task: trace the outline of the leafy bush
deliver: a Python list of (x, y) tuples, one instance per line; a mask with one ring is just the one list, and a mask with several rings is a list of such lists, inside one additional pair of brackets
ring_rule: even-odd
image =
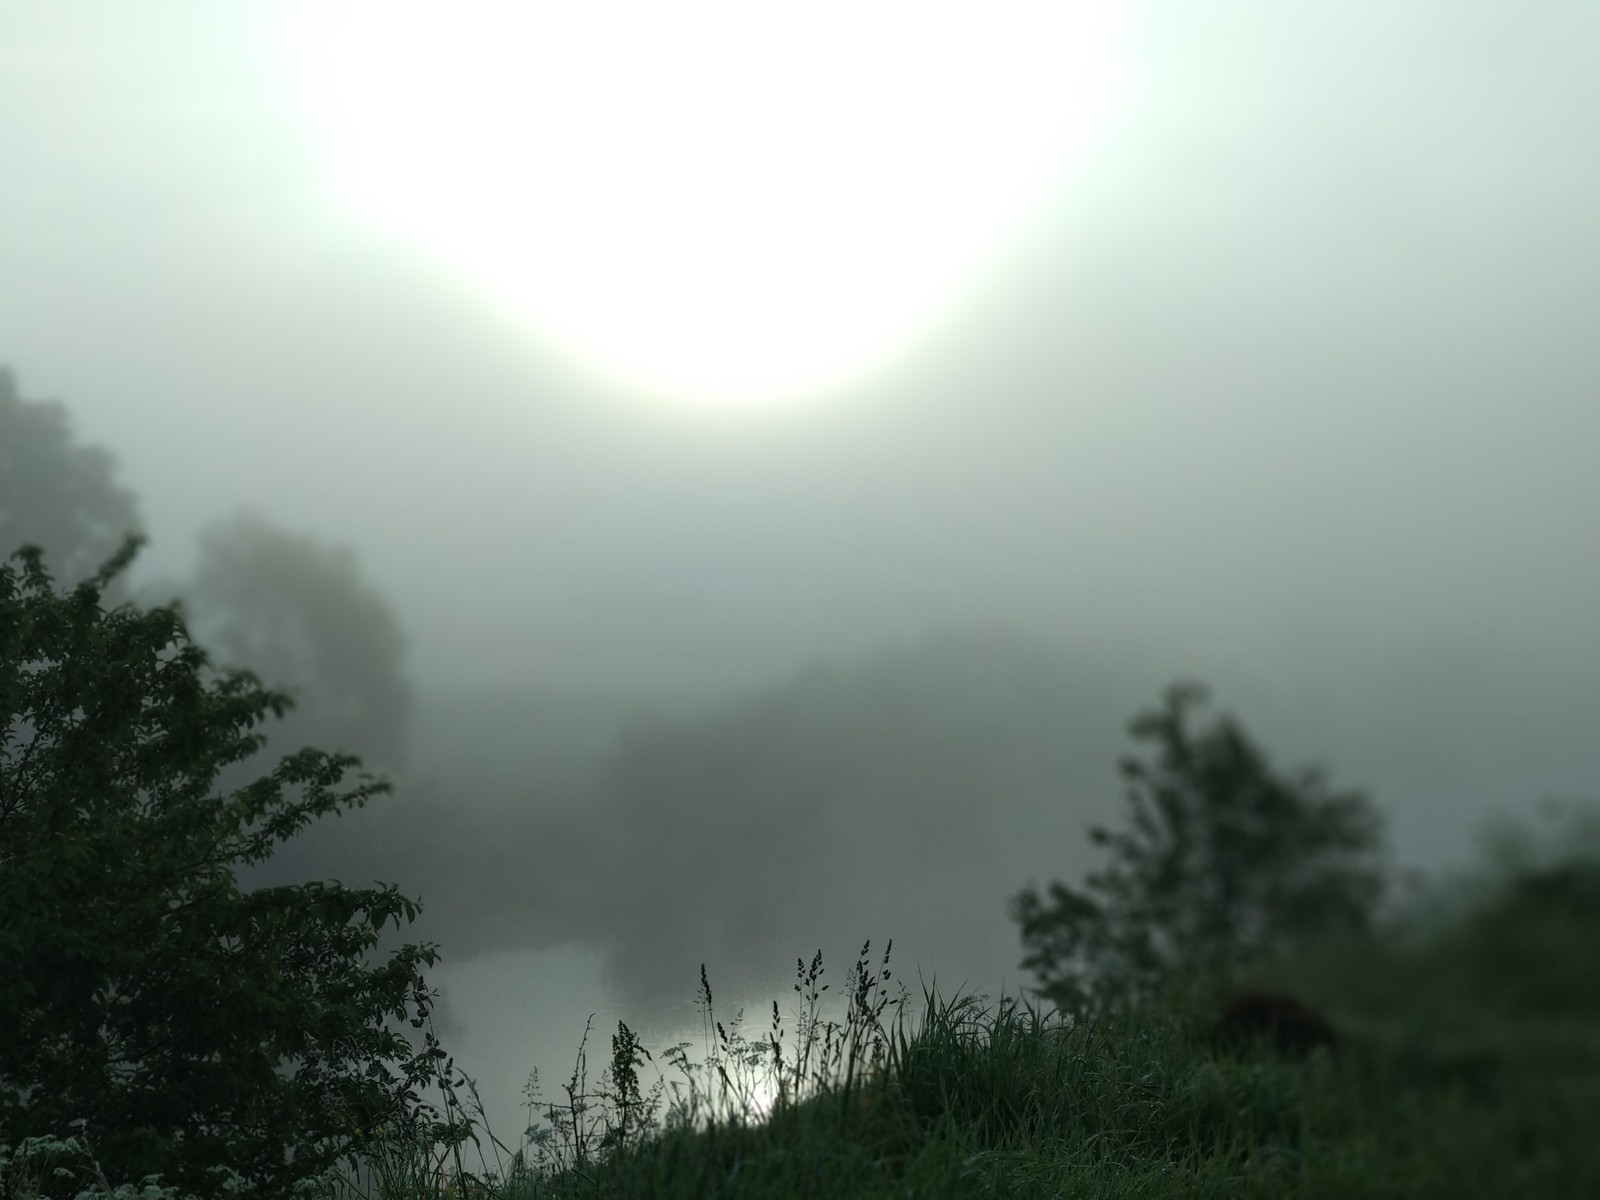
[(431, 1042), (419, 1053), (384, 1022), (428, 1005), (419, 968), (437, 961), (432, 945), (406, 945), (375, 967), (366, 963), (385, 923), (414, 920), (419, 908), (390, 885), (354, 890), (335, 883), (306, 883), (241, 892), (234, 870), (269, 858), (276, 846), (317, 819), (390, 790), (365, 773), (353, 788), (340, 785), (359, 760), (307, 748), (284, 758), (265, 776), (224, 796), (211, 788), (221, 767), (247, 758), (263, 741), (255, 726), (288, 710), (288, 698), (238, 671), (206, 683), (207, 655), (190, 641), (179, 608), (101, 607), (102, 590), (136, 555), (140, 539), (130, 538), (94, 578), (58, 595), (34, 545), (0, 567), (0, 1005), (0, 1143), (75, 1133), (112, 1177), (138, 1179), (150, 1174), (204, 1196), (214, 1191), (218, 1169), (233, 1170), (252, 1195), (278, 1195), (335, 1164), (378, 1119), (420, 1115), (416, 1090), (441, 1052)]
[(1039, 975), (1042, 995), (1068, 1013), (1081, 1013), (1144, 996), (1171, 977), (1184, 974), (1224, 982), (1242, 965), (1282, 951), (1313, 936), (1370, 929), (1383, 888), (1378, 858), (1383, 833), (1380, 818), (1363, 793), (1330, 791), (1316, 768), (1281, 776), (1235, 721), (1224, 717), (1200, 732), (1190, 729), (1190, 712), (1207, 699), (1201, 686), (1182, 682), (1166, 690), (1164, 707), (1138, 715), (1128, 726), (1134, 740), (1153, 744), (1149, 758), (1126, 757), (1120, 764), (1131, 812), (1126, 830), (1091, 827), (1091, 841), (1106, 850), (1110, 862), (1077, 889), (1055, 881), (1046, 900), (1031, 886), (1013, 897), (1011, 908), (1027, 951), (1023, 966)]

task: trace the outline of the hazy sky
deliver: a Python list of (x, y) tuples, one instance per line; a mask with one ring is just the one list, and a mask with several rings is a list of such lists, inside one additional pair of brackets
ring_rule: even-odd
[[(1592, 328), (1600, 303), (1599, 8), (1586, 0), (1140, 3), (1104, 6), (1101, 43), (1061, 49), (1058, 88), (1024, 4), (1011, 32), (977, 22), (970, 57), (919, 78), (940, 125), (919, 127), (914, 105), (881, 126), (946, 156), (906, 160), (927, 203), (998, 163), (983, 147), (1072, 125), (1070, 69), (1103, 75), (1105, 112), (1081, 150), (987, 250), (899, 352), (817, 395), (740, 411), (675, 402), (582, 365), (456, 258), (357, 204), (303, 78), (307, 11), (283, 4), (0, 2), (0, 359), (17, 368), (25, 394), (65, 399), (84, 437), (115, 449), (155, 534), (150, 566), (183, 571), (198, 527), (247, 502), (294, 528), (351, 543), (407, 621), (420, 674), (631, 684), (756, 681), (810, 658), (975, 618), (1175, 648), (1220, 647), (1267, 661), (1309, 642), (1378, 648), (1442, 630), (1563, 647), (1592, 636), (1600, 599), (1600, 374)], [(726, 157), (780, 173), (762, 197), (778, 206), (764, 229), (778, 276), (743, 307), (779, 303), (789, 243), (817, 232), (785, 224), (784, 187), (861, 199), (867, 249), (922, 211), (913, 188), (891, 209), (873, 198), (900, 182), (897, 141), (879, 140), (854, 182), (781, 174), (789, 143), (763, 144), (756, 120)], [(414, 82), (395, 144), (418, 154), (459, 142), (457, 198), (498, 186), (519, 154), (504, 111), (421, 132), (429, 112), (469, 80), (472, 43), (460, 34)], [(742, 177), (661, 179), (617, 199), (521, 165), (516, 198), (563, 188), (563, 220), (587, 203), (650, 231), (652, 202), (686, 204)], [(828, 113), (828, 72), (786, 59), (783, 29), (729, 34), (726, 69), (762, 54)], [(856, 68), (868, 103), (914, 67), (917, 26)], [(600, 62), (622, 95), (597, 140), (646, 117), (660, 96), (626, 97), (630, 74)], [(667, 320), (694, 280), (641, 271), (635, 281)], [(840, 270), (818, 313), (894, 282)], [(1010, 75), (1036, 82), (1009, 94), (1019, 109), (983, 109), (986, 82)], [(812, 26), (805, 53), (851, 45), (852, 28)], [(642, 73), (650, 46), (614, 33)], [(799, 103), (785, 136), (807, 132)]]

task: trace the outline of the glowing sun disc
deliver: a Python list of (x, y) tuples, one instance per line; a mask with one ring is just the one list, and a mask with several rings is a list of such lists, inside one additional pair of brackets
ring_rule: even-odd
[(1049, 190), (1113, 98), (1117, 0), (976, 0), (961, 3), (816, 0), (801, 4), (740, 0), (559, 0), (553, 3), (380, 3), (375, 0), (316, 0), (293, 11), (285, 32), (297, 81), (346, 198), (369, 216), (422, 245), (581, 359), (615, 377), (659, 393), (749, 402), (817, 391), (866, 370), (901, 349), (944, 311), (1003, 239)]

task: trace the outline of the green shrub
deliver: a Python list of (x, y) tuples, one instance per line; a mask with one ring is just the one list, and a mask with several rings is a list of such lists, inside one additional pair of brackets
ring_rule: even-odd
[(307, 748), (285, 758), (267, 775), (225, 796), (211, 790), (220, 768), (247, 758), (263, 741), (253, 728), (289, 703), (244, 672), (205, 682), (206, 654), (190, 641), (179, 608), (101, 607), (102, 590), (138, 553), (132, 537), (94, 578), (58, 595), (33, 546), (0, 565), (0, 1014), (0, 1143), (76, 1134), (112, 1178), (136, 1180), (148, 1175), (203, 1196), (214, 1192), (218, 1170), (230, 1168), (253, 1195), (279, 1195), (333, 1165), (380, 1116), (421, 1115), (416, 1087), (431, 1075), (436, 1045), (418, 1053), (384, 1023), (428, 1004), (418, 968), (437, 959), (432, 945), (406, 945), (377, 966), (366, 963), (386, 922), (415, 919), (418, 907), (390, 885), (354, 890), (335, 883), (307, 883), (241, 892), (233, 869), (260, 862), (310, 822), (389, 790), (365, 773), (354, 787), (340, 787), (356, 759)]
[(1207, 699), (1199, 684), (1176, 684), (1166, 691), (1164, 707), (1138, 715), (1129, 726), (1133, 738), (1154, 747), (1146, 760), (1130, 756), (1120, 763), (1131, 813), (1127, 829), (1090, 828), (1091, 841), (1106, 850), (1109, 862), (1079, 889), (1053, 882), (1046, 900), (1031, 886), (1013, 897), (1011, 909), (1027, 951), (1023, 965), (1041, 978), (1040, 993), (1064, 1011), (1080, 1014), (1147, 996), (1178, 975), (1226, 980), (1241, 966), (1293, 949), (1312, 937), (1370, 929), (1382, 894), (1381, 819), (1363, 793), (1331, 791), (1317, 768), (1281, 775), (1235, 721), (1225, 717), (1199, 732), (1190, 728), (1190, 712)]

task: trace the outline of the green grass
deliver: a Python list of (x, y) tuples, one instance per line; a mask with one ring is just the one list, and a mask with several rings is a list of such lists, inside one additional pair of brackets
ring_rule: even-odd
[[(756, 1037), (717, 1025), (709, 983), (702, 978), (701, 1004), (717, 1050), (705, 1064), (669, 1052), (651, 1086), (629, 1035), (592, 1092), (576, 1070), (557, 1105), (543, 1109), (539, 1140), (503, 1164), (491, 1187), (458, 1187), (457, 1195), (521, 1197), (957, 1197), (1094, 1196), (1427, 1197), (1600, 1197), (1600, 908), (1588, 908), (1592, 878), (1568, 882), (1557, 902), (1516, 892), (1431, 934), (1322, 950), (1261, 974), (1256, 982), (1293, 991), (1328, 1014), (1343, 1035), (1339, 1053), (1291, 1061), (1262, 1048), (1229, 1055), (1207, 1037), (1216, 1008), (1200, 996), (1179, 997), (1096, 1023), (1069, 1025), (1012, 1000), (943, 999), (928, 992), (916, 1027), (888, 994), (887, 956), (872, 972), (865, 947), (848, 980), (846, 1013), (832, 1026), (819, 1017), (820, 961), (800, 968), (800, 1024), (789, 1042), (775, 1004), (772, 1026)], [(418, 1194), (379, 1186), (375, 1198)], [(766, 1114), (759, 1097), (778, 1097)]]
[(923, 1016), (908, 1020), (904, 992), (891, 996), (887, 953), (873, 968), (866, 946), (842, 988), (843, 1013), (829, 1022), (821, 958), (797, 965), (798, 1009), (790, 1029), (776, 1004), (761, 1029), (718, 1017), (704, 972), (699, 1001), (712, 1054), (692, 1063), (683, 1045), (652, 1055), (621, 1025), (602, 1068), (590, 1078), (588, 1035), (573, 1071), (552, 1097), (532, 1096), (529, 1135), (514, 1150), (482, 1128), (470, 1086), (458, 1076), (435, 1134), (473, 1133), (452, 1151), (431, 1150), (422, 1133), (368, 1135), (360, 1170), (326, 1187), (328, 1200), (463, 1197), (952, 1197), (1600, 1197), (1600, 910), (1587, 877), (1566, 883), (1561, 896), (1511, 894), (1431, 934), (1324, 950), (1262, 973), (1256, 983), (1288, 989), (1325, 1011), (1342, 1034), (1339, 1053), (1284, 1060), (1263, 1047), (1229, 1055), (1207, 1037), (1215, 1006), (1192, 994), (1097, 1022), (1070, 1025), (1017, 1002), (924, 996)]

